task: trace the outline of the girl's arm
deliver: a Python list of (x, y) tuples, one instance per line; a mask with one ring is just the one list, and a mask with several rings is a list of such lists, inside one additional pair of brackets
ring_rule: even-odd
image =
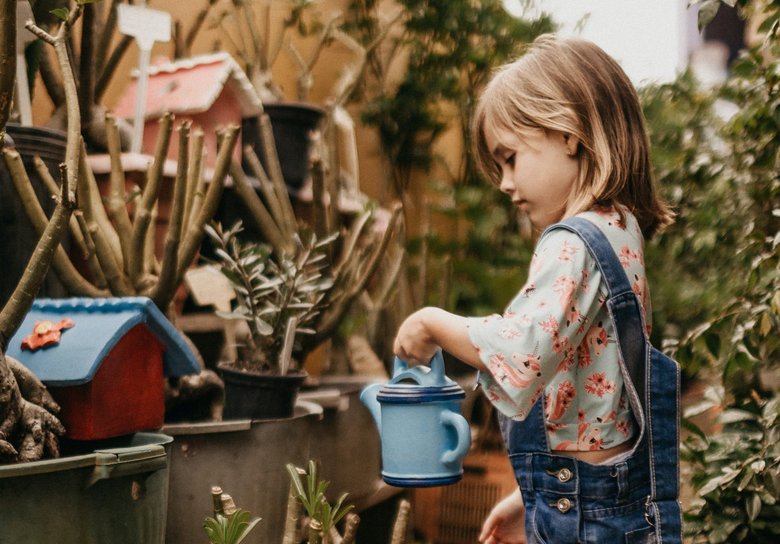
[(442, 309), (433, 307), (424, 307), (411, 315), (400, 325), (394, 344), (394, 353), (401, 359), (410, 363), (427, 364), (439, 348), (444, 350), (463, 362), (479, 370), (487, 370), (480, 359), (479, 354), (469, 338), (467, 318), (450, 313)]

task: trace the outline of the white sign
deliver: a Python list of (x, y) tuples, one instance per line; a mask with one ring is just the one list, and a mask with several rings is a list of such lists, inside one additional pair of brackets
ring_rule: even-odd
[(121, 33), (134, 37), (138, 43), (139, 48), (143, 50), (152, 48), (154, 42), (168, 42), (171, 38), (172, 19), (169, 13), (128, 4), (120, 4), (117, 6), (118, 12), (118, 28)]
[(140, 153), (144, 127), (148, 78), (148, 70), (152, 48), (155, 42), (166, 42), (171, 40), (171, 17), (169, 13), (127, 4), (120, 4), (117, 6), (118, 12), (118, 27), (121, 33), (134, 37), (140, 50), (136, 99), (134, 118), (134, 126), (131, 145), (131, 152)]

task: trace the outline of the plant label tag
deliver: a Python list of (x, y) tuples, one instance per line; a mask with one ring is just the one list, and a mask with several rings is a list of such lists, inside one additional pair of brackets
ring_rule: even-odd
[(224, 311), (230, 311), (230, 301), (235, 298), (235, 293), (230, 283), (216, 267), (208, 265), (190, 269), (185, 274), (185, 281), (195, 302), (202, 306), (213, 305), (217, 310)]
[(138, 43), (139, 48), (143, 50), (150, 50), (155, 42), (168, 42), (171, 38), (171, 15), (166, 12), (128, 4), (120, 4), (117, 6), (118, 12), (118, 28), (121, 33), (134, 37)]
[(147, 91), (149, 75), (148, 71), (152, 47), (155, 42), (166, 42), (171, 40), (171, 17), (169, 13), (128, 4), (117, 4), (118, 14), (118, 27), (121, 33), (134, 37), (140, 50), (136, 99), (133, 124), (133, 129), (130, 152), (140, 153), (142, 145), (145, 119)]

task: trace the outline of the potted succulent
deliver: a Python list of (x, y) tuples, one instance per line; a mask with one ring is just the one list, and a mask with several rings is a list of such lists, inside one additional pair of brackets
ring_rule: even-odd
[(230, 312), (217, 312), (222, 318), (240, 320), (246, 324), (246, 333), (238, 343), (236, 360), (221, 362), (219, 366), (225, 385), (224, 418), (272, 419), (290, 417), (293, 413), (297, 393), (308, 374), (298, 366), (298, 357), (301, 353), (300, 335), (315, 334), (311, 326), (321, 310), (327, 292), (334, 282), (322, 272), (326, 263), (326, 248), (336, 237), (332, 236), (320, 240), (313, 234), (294, 237), (294, 251), (273, 253), (271, 246), (261, 243), (240, 241), (238, 235), (242, 228), (240, 221), (227, 230), (217, 223), (207, 227), (207, 232), (214, 243), (218, 267), (234, 288), (238, 300)]
[[(281, 53), (286, 50), (297, 60), (302, 57), (288, 37), (289, 31), (294, 30), (301, 36), (305, 37), (319, 31), (319, 42), (310, 58), (304, 61), (305, 73), (298, 79), (311, 81), (311, 70), (335, 25), (335, 17), (328, 25), (322, 25), (317, 14), (309, 12), (315, 0), (290, 0), (276, 4), (246, 0), (231, 0), (228, 7), (219, 12), (213, 20), (213, 27), (217, 27), (252, 83), (264, 107), (264, 112), (270, 117), (274, 139), (279, 145), (279, 159), (289, 190), (296, 191), (302, 187), (308, 173), (306, 156), (310, 153), (310, 136), (325, 116), (325, 110), (310, 102), (299, 91), (297, 100), (287, 100), (282, 89), (274, 79), (272, 70)], [(247, 117), (242, 122), (242, 136), (244, 145), (251, 145), (265, 162), (265, 158), (260, 151), (264, 136), (258, 117)]]

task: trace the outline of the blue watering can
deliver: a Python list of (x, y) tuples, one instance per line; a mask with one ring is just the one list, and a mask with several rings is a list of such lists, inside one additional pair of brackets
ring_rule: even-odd
[(373, 384), (365, 387), (360, 396), (361, 400), (368, 408), (375, 420), (381, 436), (382, 468), (383, 481), (391, 485), (405, 487), (427, 487), (451, 484), (460, 480), (463, 474), (462, 461), (469, 449), (471, 440), (469, 424), (460, 412), (460, 403), (465, 397), (465, 391), (453, 381), (444, 375), (444, 363), (441, 351), (438, 351), (432, 360), (430, 368), (425, 366), (410, 368), (406, 362), (395, 359), (392, 379), (385, 384)]

